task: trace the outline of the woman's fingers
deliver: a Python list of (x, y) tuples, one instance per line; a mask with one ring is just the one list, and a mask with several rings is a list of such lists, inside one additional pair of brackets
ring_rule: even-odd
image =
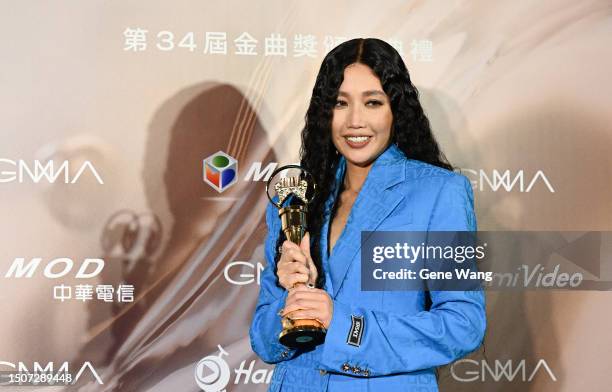
[(326, 305), (327, 294), (323, 290), (317, 289), (311, 289), (303, 287), (297, 287), (291, 290), (290, 290), (285, 302), (284, 314), (285, 314), (298, 309), (313, 308), (318, 308)]
[(279, 274), (278, 277), (280, 285), (287, 290), (293, 289), (296, 285), (301, 284), (307, 284), (309, 280), (309, 275), (300, 273), (291, 273), (287, 274)]
[(288, 290), (292, 289), (296, 284), (301, 283), (306, 284), (316, 282), (316, 273), (313, 278), (313, 264), (311, 260), (308, 260), (308, 256), (304, 254), (303, 250), (297, 245), (289, 241), (283, 241), (281, 258), (277, 267), (277, 273), (280, 285)]
[(309, 281), (309, 276), (305, 274), (297, 273), (291, 273), (279, 278), (279, 282), (285, 289), (289, 290), (295, 286), (296, 284), (301, 283), (305, 284)]
[(318, 299), (320, 300), (325, 298), (328, 294), (324, 290), (315, 288), (301, 287), (297, 287), (289, 291), (287, 299), (290, 302), (296, 299)]
[(308, 283), (310, 276), (310, 270), (306, 266), (301, 263), (297, 262), (287, 262), (283, 263), (280, 263), (277, 270), (277, 274), (279, 279), (279, 283), (286, 289), (290, 289), (294, 287), (297, 283)]
[(285, 306), (281, 315), (284, 316), (283, 317), (292, 312), (299, 310), (312, 309), (316, 309), (325, 304), (321, 301), (313, 300), (298, 300)]
[(327, 329), (331, 323), (333, 312), (333, 301), (326, 291), (319, 289), (313, 289), (300, 286), (288, 291), (289, 293), (285, 301), (284, 309), (280, 312), (280, 316), (289, 318), (293, 320), (304, 319), (313, 319), (317, 320)]
[(300, 247), (296, 244), (288, 240), (285, 240), (282, 245), (282, 254), (283, 254), (290, 250), (296, 250), (301, 251)]
[(307, 265), (310, 270), (310, 280), (308, 283), (314, 287), (316, 285), (316, 281), (318, 276), (318, 272), (316, 267), (311, 256), (310, 247), (310, 236), (308, 232), (306, 232), (299, 246), (299, 248), (305, 256), (307, 261)]
[(316, 287), (316, 281), (318, 276), (318, 272), (316, 267), (313, 261), (309, 259), (308, 265), (309, 275), (310, 279), (308, 283), (312, 285), (312, 287)]
[(286, 317), (292, 320), (309, 319), (313, 319), (322, 320), (324, 313), (318, 309), (311, 308), (309, 309), (297, 310), (284, 315), (283, 317)]
[(290, 247), (284, 250), (279, 261), (279, 265), (294, 262), (296, 261), (306, 266), (308, 265), (308, 259), (299, 248)]
[(303, 265), (303, 264), (295, 262), (291, 262), (289, 263), (285, 263), (281, 265), (280, 264), (278, 270), (277, 268), (278, 273), (288, 274), (295, 273), (300, 273), (305, 275), (309, 275), (310, 273), (310, 269)]

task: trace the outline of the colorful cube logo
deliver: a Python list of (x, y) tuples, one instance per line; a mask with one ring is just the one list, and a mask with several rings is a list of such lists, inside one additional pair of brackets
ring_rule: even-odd
[(220, 193), (224, 191), (237, 181), (238, 163), (234, 158), (222, 151), (216, 153), (203, 160), (203, 180), (215, 189)]

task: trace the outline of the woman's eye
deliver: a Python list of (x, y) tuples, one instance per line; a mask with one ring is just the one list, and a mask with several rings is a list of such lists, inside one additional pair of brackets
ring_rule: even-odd
[(372, 104), (374, 106), (379, 106), (383, 104), (381, 101), (375, 100), (371, 100), (367, 102), (366, 105), (368, 105)]
[(346, 102), (345, 101), (337, 100), (335, 106), (337, 107), (346, 105)]

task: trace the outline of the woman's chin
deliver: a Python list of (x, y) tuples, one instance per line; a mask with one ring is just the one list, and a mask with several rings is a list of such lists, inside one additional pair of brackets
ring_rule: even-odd
[(355, 156), (355, 154), (347, 154), (345, 157), (346, 161), (351, 164), (356, 166), (363, 167), (367, 167), (371, 165), (375, 159), (375, 158), (372, 157), (368, 155), (369, 156)]
[(347, 151), (343, 154), (348, 163), (361, 167), (366, 167), (371, 165), (376, 159), (379, 154), (376, 154), (374, 150), (368, 149), (369, 150), (355, 151)]

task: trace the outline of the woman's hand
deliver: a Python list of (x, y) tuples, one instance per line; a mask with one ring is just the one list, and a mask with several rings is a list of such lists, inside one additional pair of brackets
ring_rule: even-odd
[(305, 233), (299, 246), (287, 240), (283, 242), (281, 256), (277, 266), (277, 275), (281, 286), (287, 290), (291, 290), (297, 283), (310, 284), (314, 286), (318, 276), (316, 267), (311, 257), (310, 250), (310, 242), (309, 233)]
[(281, 313), (281, 317), (287, 317), (292, 320), (305, 319), (314, 319), (318, 321), (327, 329), (331, 323), (333, 312), (333, 301), (325, 290), (307, 287), (300, 285), (290, 291), (285, 302), (285, 307)]

